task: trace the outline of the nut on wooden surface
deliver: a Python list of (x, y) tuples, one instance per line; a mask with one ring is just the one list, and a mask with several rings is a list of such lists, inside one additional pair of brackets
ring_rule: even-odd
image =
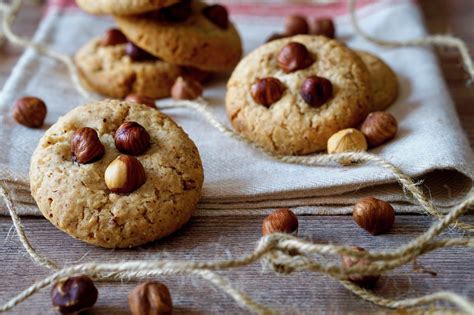
[(55, 309), (62, 314), (75, 314), (92, 307), (96, 303), (98, 296), (98, 291), (93, 282), (88, 276), (78, 276), (76, 277), (71, 277), (58, 280), (53, 286), (51, 292), (51, 301)]
[(298, 219), (296, 215), (292, 211), (287, 208), (282, 208), (276, 210), (269, 215), (263, 220), (262, 229), (262, 235), (264, 236), (273, 233), (281, 233), (296, 234), (298, 230)]
[(393, 225), (395, 220), (395, 213), (393, 207), (387, 202), (371, 197), (360, 199), (354, 206), (352, 215), (355, 222), (362, 228), (374, 235), (384, 233), (389, 231)]
[[(366, 289), (372, 289), (375, 285), (380, 276), (378, 275), (366, 275), (364, 276), (352, 275), (348, 277), (349, 280)], [(358, 266), (356, 267), (366, 267), (370, 265), (369, 261), (365, 259), (361, 259), (355, 258), (348, 256), (341, 256), (342, 263), (342, 267), (343, 266), (347, 268)], [(365, 248), (359, 247), (353, 247), (354, 250), (361, 252), (366, 252)]]
[(110, 163), (105, 172), (105, 182), (108, 188), (114, 193), (127, 194), (132, 192), (138, 189), (145, 183), (146, 179), (145, 171), (140, 161), (135, 158), (135, 157), (127, 155), (121, 155)]
[(71, 149), (72, 157), (73, 161), (81, 164), (85, 164), (94, 162), (102, 158), (105, 152), (105, 147), (101, 142), (95, 129), (87, 127), (79, 129), (75, 131), (72, 137), (71, 144)]
[(368, 143), (373, 147), (380, 145), (394, 138), (398, 130), (398, 126), (397, 121), (394, 116), (389, 113), (380, 111), (370, 113), (362, 124), (361, 129), (366, 138)]
[(131, 291), (128, 297), (129, 308), (132, 315), (168, 315), (172, 313), (172, 299), (169, 291), (165, 284), (155, 281), (150, 281), (140, 284)]
[(251, 90), (251, 95), (255, 102), (259, 104), (264, 106), (269, 107), (280, 99), (285, 90), (283, 83), (279, 79), (271, 77), (267, 77), (265, 78), (259, 79), (252, 85)]
[(290, 42), (283, 47), (280, 51), (277, 57), (277, 61), (279, 66), (285, 73), (289, 73), (309, 67), (314, 61), (306, 46), (300, 43), (296, 42)]
[(133, 93), (126, 96), (125, 101), (133, 102), (138, 104), (142, 104), (152, 108), (155, 108), (156, 110), (155, 100), (152, 98), (146, 96), (135, 94), (134, 95)]
[(327, 146), (327, 150), (329, 154), (337, 153), (367, 151), (367, 143), (364, 135), (360, 131), (353, 128), (347, 128), (349, 129), (344, 129), (332, 135), (328, 140)]
[(142, 126), (136, 122), (123, 122), (116, 131), (114, 137), (115, 145), (118, 151), (125, 154), (135, 155), (139, 155), (145, 152), (149, 148), (150, 144), (150, 136), (146, 129)]
[(173, 99), (178, 100), (193, 100), (199, 97), (203, 94), (203, 89), (201, 84), (197, 81), (189, 77), (186, 78), (182, 77), (178, 77), (173, 85), (171, 89), (171, 95)]
[(34, 128), (38, 128), (42, 127), (47, 113), (47, 108), (45, 103), (39, 98), (30, 96), (26, 96), (21, 98), (16, 101), (13, 110), (13, 117), (18, 123), (27, 127)]

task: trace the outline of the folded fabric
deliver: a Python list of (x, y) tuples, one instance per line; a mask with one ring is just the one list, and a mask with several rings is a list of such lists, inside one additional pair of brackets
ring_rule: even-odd
[[(243, 143), (225, 136), (208, 124), (199, 114), (188, 109), (173, 109), (164, 111), (179, 123), (196, 143), (202, 156), (205, 172), (205, 185), (198, 215), (251, 214), (281, 206), (294, 207), (298, 213), (326, 214), (347, 213), (358, 198), (369, 195), (377, 196), (393, 203), (398, 211), (421, 211), (398, 186), (391, 174), (378, 166), (369, 164), (351, 167), (324, 166), (314, 167), (281, 163)], [(409, 48), (389, 49), (377, 47), (354, 34), (347, 15), (336, 16), (338, 38), (351, 47), (372, 52), (384, 59), (397, 73), (400, 85), (400, 93), (397, 102), (388, 109), (399, 120), (399, 134), (389, 143), (371, 151), (401, 168), (404, 172), (420, 180), (435, 203), (442, 208), (449, 207), (464, 197), (472, 189), (472, 152), (460, 124), (433, 52), (425, 48)], [(73, 87), (65, 66), (27, 49), (13, 71), (0, 94), (0, 179), (4, 179), (10, 187), (21, 214), (39, 214), (29, 193), (28, 172), (30, 157), (45, 129), (66, 112), (85, 101)], [(48, 11), (35, 36), (35, 40), (43, 42), (64, 53), (72, 54), (92, 37), (102, 34), (113, 23), (111, 19), (94, 17), (77, 10), (56, 9)], [(413, 1), (390, 1), (371, 4), (358, 10), (361, 26), (372, 35), (387, 39), (406, 39), (426, 35), (419, 9)], [(269, 35), (282, 28), (282, 17), (249, 16), (247, 11), (234, 16), (247, 53), (262, 44)], [(48, 106), (46, 125), (42, 130), (27, 129), (15, 123), (11, 117), (11, 107), (15, 100), (24, 95), (34, 95), (44, 99)], [(212, 81), (204, 95), (211, 105), (211, 109), (219, 120), (230, 126), (225, 115), (224, 103), (226, 76)], [(4, 214), (6, 209), (0, 205), (0, 213)]]

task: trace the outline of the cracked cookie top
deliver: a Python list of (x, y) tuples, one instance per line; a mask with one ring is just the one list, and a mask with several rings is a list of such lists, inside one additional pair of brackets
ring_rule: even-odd
[[(30, 169), (31, 193), (43, 215), (58, 228), (76, 238), (101, 247), (118, 248), (137, 246), (161, 238), (175, 231), (188, 221), (195, 209), (200, 197), (203, 180), (203, 171), (198, 149), (183, 130), (171, 119), (157, 110), (140, 104), (114, 100), (105, 100), (76, 108), (61, 118), (46, 131), (32, 157)], [(145, 128), (150, 137), (150, 146), (144, 153), (135, 157), (143, 166), (147, 180), (136, 190), (128, 194), (113, 193), (107, 187), (104, 177), (107, 166), (121, 154), (117, 149), (114, 140), (114, 134), (121, 124), (127, 121), (136, 122)], [(86, 127), (94, 129), (105, 148), (105, 153), (99, 160), (86, 164), (80, 164), (74, 161), (71, 151), (71, 139), (76, 130)]]
[(227, 114), (235, 130), (240, 134), (266, 149), (279, 154), (303, 155), (326, 149), (327, 141), (331, 135), (342, 129), (356, 126), (366, 116), (371, 100), (371, 94), (368, 70), (359, 57), (342, 43), (322, 36), (299, 35), (270, 42), (258, 48), (243, 59), (236, 68), (227, 84), (226, 105)]
[(179, 0), (108, 0), (76, 0), (77, 5), (81, 8), (89, 13), (99, 15), (110, 15), (108, 14), (125, 15), (136, 14), (158, 9), (171, 5), (178, 2)]

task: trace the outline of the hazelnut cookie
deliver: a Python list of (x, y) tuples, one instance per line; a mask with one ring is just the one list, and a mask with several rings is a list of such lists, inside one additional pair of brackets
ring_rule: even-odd
[(190, 218), (200, 198), (203, 180), (203, 169), (199, 153), (194, 143), (182, 129), (171, 119), (157, 110), (141, 104), (115, 100), (105, 100), (78, 107), (65, 115), (46, 131), (32, 157), (30, 171), (31, 193), (43, 215), (59, 229), (84, 242), (107, 248), (121, 248), (137, 246), (169, 235), (185, 224)]
[(136, 14), (158, 9), (177, 3), (180, 0), (76, 0), (77, 5), (82, 9), (87, 12), (92, 14), (99, 15), (107, 15), (111, 14), (120, 15), (125, 15)]

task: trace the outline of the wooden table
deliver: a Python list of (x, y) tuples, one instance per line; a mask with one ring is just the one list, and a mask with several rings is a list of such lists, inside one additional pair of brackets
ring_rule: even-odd
[[(183, 229), (171, 237), (136, 250), (104, 250), (76, 241), (60, 232), (45, 220), (38, 218), (22, 218), (36, 249), (63, 265), (96, 260), (114, 261), (152, 257), (204, 260), (228, 258), (228, 253), (242, 254), (251, 251), (247, 244), (254, 244), (259, 237), (262, 217), (229, 217), (195, 218)], [(260, 265), (256, 264), (246, 268), (220, 273), (240, 284), (240, 288), (262, 303), (287, 313), (323, 313), (371, 312), (384, 310), (360, 299), (345, 289), (336, 281), (320, 274), (299, 273), (287, 276), (262, 273)], [(419, 259), (418, 263), (438, 273), (437, 278), (425, 273), (415, 273), (409, 265), (383, 276), (376, 289), (376, 293), (389, 298), (404, 298), (417, 296), (439, 290), (451, 290), (474, 299), (473, 252), (466, 249), (452, 248), (431, 253)], [(350, 216), (305, 216), (300, 218), (300, 235), (325, 243), (358, 245), (371, 249), (392, 249), (412, 239), (427, 229), (434, 220), (430, 217), (419, 215), (398, 215), (395, 227), (388, 235), (373, 237), (356, 227)], [(3, 247), (0, 251), (3, 273), (0, 290), (0, 301), (3, 302), (31, 284), (50, 273), (31, 262), (12, 230), (11, 219), (4, 217), (0, 219), (0, 236), (4, 238)], [(233, 300), (221, 292), (209, 286), (206, 282), (185, 277), (164, 277), (163, 281), (169, 286), (173, 296), (176, 314), (203, 314), (244, 313)], [(420, 2), (430, 32), (449, 32), (462, 37), (468, 42), (470, 50), (474, 52), (474, 7), (471, 0), (425, 0)], [(474, 89), (465, 85), (466, 77), (457, 54), (452, 51), (439, 51), (441, 66), (464, 127), (470, 136), (470, 142), (474, 144), (474, 108), (473, 104)], [(127, 295), (135, 283), (99, 284), (100, 298), (91, 314), (128, 314)], [(14, 314), (51, 314), (49, 289), (46, 289), (15, 309)], [(33, 33), (42, 13), (38, 6), (30, 5), (21, 12), (14, 29), (28, 36)], [(7, 46), (0, 50), (0, 87), (4, 82), (22, 51), (18, 48)], [(463, 220), (474, 224), (474, 215), (467, 215)], [(193, 246), (189, 245), (189, 238), (193, 238)], [(459, 233), (450, 231), (453, 236)]]

